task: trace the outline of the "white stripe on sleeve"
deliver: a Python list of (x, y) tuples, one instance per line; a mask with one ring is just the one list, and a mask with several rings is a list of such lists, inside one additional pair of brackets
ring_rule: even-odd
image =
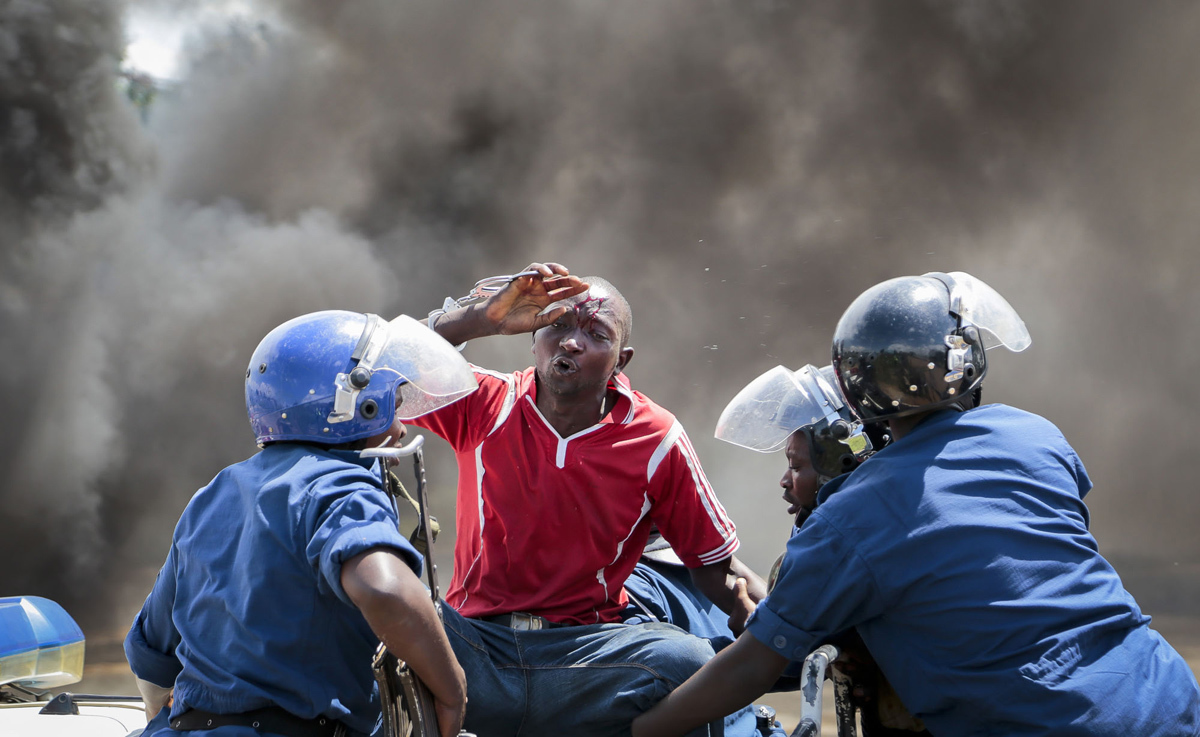
[(680, 438), (679, 444), (690, 469), (699, 494), (715, 524), (725, 538), (731, 537), (735, 531), (735, 527), (726, 512), (708, 481), (687, 435), (683, 433)]
[(733, 555), (740, 546), (740, 540), (736, 537), (731, 537), (721, 546), (699, 557), (702, 564), (707, 565), (719, 562)]
[(652, 455), (649, 461), (647, 471), (647, 483), (651, 482), (659, 466), (683, 431), (682, 425), (676, 420)]

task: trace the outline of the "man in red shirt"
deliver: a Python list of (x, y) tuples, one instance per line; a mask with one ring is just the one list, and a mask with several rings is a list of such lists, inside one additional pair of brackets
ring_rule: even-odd
[(766, 593), (763, 582), (732, 556), (739, 544), (734, 527), (708, 482), (685, 432), (675, 417), (632, 388), (623, 372), (635, 353), (629, 343), (632, 319), (628, 304), (614, 287), (598, 277), (581, 280), (559, 264), (536, 264), (486, 301), (440, 315), (431, 326), (453, 344), (489, 335), (532, 332), (535, 367), (509, 375), (476, 368), (479, 390), (453, 405), (411, 421), (449, 440), (459, 464), (455, 566), (445, 619), (448, 635), (468, 678), (467, 729), (486, 734), (626, 734), (632, 718), (650, 707), (712, 656), (709, 643), (666, 624), (621, 625), (627, 599), (622, 585), (636, 564), (654, 523), (688, 567), (698, 588), (726, 612), (735, 605), (734, 579), (744, 577), (755, 601)]

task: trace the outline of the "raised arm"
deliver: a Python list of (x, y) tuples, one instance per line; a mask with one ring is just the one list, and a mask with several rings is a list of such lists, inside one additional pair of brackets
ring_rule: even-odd
[(464, 673), (454, 655), (431, 599), (415, 573), (396, 555), (387, 548), (372, 548), (349, 559), (342, 567), (341, 582), (346, 593), (363, 614), (372, 630), (397, 658), (409, 664), (431, 691), (435, 700), (439, 730), (443, 737), (453, 737), (458, 734), (465, 716), (467, 686)]
[(448, 312), (438, 317), (432, 326), (436, 332), (452, 344), (456, 345), (477, 338), (500, 334), (505, 335), (533, 332), (551, 323), (566, 311), (565, 307), (543, 312), (551, 304), (586, 291), (587, 287), (577, 276), (571, 275), (566, 267), (556, 263), (532, 263), (522, 271), (536, 271), (536, 275), (517, 278), (484, 301)]

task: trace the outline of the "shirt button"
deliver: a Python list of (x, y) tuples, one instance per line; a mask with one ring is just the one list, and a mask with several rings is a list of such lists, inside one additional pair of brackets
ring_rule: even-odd
[(787, 639), (782, 635), (776, 635), (772, 641), (773, 644), (776, 649), (782, 649), (786, 647), (787, 643)]

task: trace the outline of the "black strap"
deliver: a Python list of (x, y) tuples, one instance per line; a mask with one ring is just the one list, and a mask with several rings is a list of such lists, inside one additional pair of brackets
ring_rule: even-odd
[(302, 719), (279, 707), (268, 707), (236, 714), (218, 714), (196, 709), (191, 709), (170, 720), (170, 726), (177, 731), (198, 730), (206, 730), (227, 726), (248, 726), (257, 731), (295, 737), (335, 737), (345, 734), (345, 729), (339, 721), (323, 716), (312, 719)]

